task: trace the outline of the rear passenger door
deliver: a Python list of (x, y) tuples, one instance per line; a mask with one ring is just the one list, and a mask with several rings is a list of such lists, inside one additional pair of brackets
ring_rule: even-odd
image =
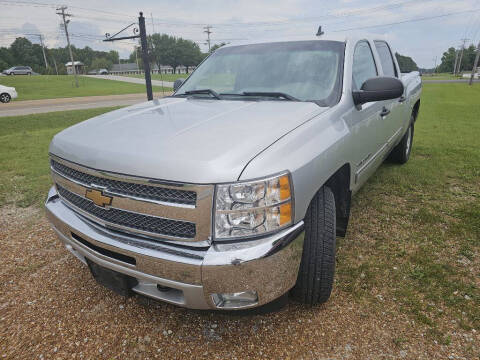
[[(355, 178), (356, 186), (361, 186), (375, 170), (380, 162), (378, 160), (382, 148), (380, 139), (383, 120), (380, 114), (383, 106), (382, 102), (371, 102), (353, 108), (348, 120), (350, 124), (354, 142), (353, 146), (355, 162)], [(352, 67), (352, 91), (360, 90), (365, 81), (378, 76), (378, 71), (370, 43), (365, 40), (357, 43), (354, 51)]]
[[(384, 106), (390, 113), (384, 117), (385, 122), (384, 125), (384, 132), (383, 136), (386, 144), (390, 147), (393, 145), (395, 139), (400, 135), (404, 121), (404, 117), (403, 104), (404, 98), (388, 100), (382, 102)], [(384, 41), (374, 41), (375, 46), (380, 62), (382, 70), (384, 76), (399, 78), (400, 80), (400, 74), (393, 59), (393, 54), (388, 44)]]

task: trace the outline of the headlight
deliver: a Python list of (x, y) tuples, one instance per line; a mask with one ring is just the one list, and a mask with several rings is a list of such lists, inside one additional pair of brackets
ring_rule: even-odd
[(216, 189), (215, 220), (215, 240), (226, 240), (239, 237), (247, 237), (260, 235), (273, 232), (292, 224), (293, 220), (292, 205), (293, 194), (289, 174), (282, 175), (254, 181), (217, 185)]

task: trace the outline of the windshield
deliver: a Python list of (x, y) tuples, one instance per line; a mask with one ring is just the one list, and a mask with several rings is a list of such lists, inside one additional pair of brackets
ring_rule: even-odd
[[(332, 106), (340, 100), (344, 52), (345, 44), (340, 41), (302, 41), (258, 44), (236, 46), (221, 48), (204, 61), (177, 91), (176, 95), (184, 95), (189, 92), (207, 89), (225, 97), (250, 95), (254, 92), (256, 97), (262, 97), (257, 93), (265, 93), (267, 98), (269, 93), (280, 93), (288, 95), (296, 100), (307, 101), (314, 101), (323, 106)], [(198, 96), (209, 96), (204, 93)]]

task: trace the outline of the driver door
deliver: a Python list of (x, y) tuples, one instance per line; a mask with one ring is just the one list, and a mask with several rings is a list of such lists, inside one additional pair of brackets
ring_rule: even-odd
[[(355, 187), (360, 187), (376, 169), (382, 161), (382, 148), (380, 138), (382, 135), (382, 124), (383, 120), (380, 114), (383, 108), (382, 102), (370, 102), (359, 106), (353, 106), (348, 120), (352, 134), (355, 165)], [(378, 76), (378, 70), (370, 43), (366, 39), (358, 42), (354, 52), (352, 70), (352, 90), (359, 90), (365, 81)]]

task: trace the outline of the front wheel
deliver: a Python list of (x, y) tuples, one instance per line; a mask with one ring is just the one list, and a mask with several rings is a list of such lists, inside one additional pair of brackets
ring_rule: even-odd
[(414, 129), (413, 119), (407, 131), (398, 145), (393, 149), (388, 158), (388, 159), (392, 161), (400, 164), (404, 164), (408, 161), (410, 156), (413, 143)]
[(305, 237), (302, 258), (296, 284), (292, 290), (292, 296), (297, 300), (303, 303), (312, 305), (326, 302), (329, 298), (333, 287), (335, 268), (336, 238), (336, 215), (334, 194), (329, 187), (323, 186), (311, 201), (305, 219)]
[(11, 98), (11, 96), (10, 95), (6, 93), (2, 93), (1, 95), (0, 93), (0, 102), (5, 103), (6, 103), (10, 102)]

